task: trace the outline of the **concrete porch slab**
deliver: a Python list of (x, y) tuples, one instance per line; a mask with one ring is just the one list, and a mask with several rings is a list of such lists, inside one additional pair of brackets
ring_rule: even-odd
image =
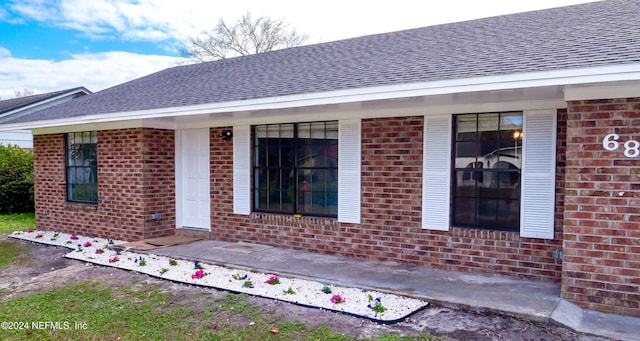
[(156, 254), (248, 270), (319, 281), (342, 286), (349, 286), (382, 291), (405, 296), (419, 298), (445, 306), (456, 306), (501, 313), (546, 322), (553, 321), (581, 332), (624, 340), (637, 340), (640, 333), (640, 318), (584, 310), (560, 298), (560, 284), (516, 279), (497, 275), (484, 275), (441, 270), (423, 266), (366, 260), (341, 256), (333, 256), (267, 246), (245, 243), (251, 246), (245, 250), (240, 244), (213, 240), (202, 240), (190, 244), (170, 246), (151, 251)]
[(482, 275), (440, 270), (427, 267), (387, 262), (372, 261), (340, 256), (331, 256), (302, 251), (269, 247), (249, 252), (238, 252), (238, 243), (229, 243), (213, 240), (202, 240), (185, 245), (176, 245), (150, 251), (154, 254), (204, 262), (242, 269), (325, 282), (331, 284), (372, 289), (413, 297), (425, 299), (438, 304), (463, 306), (481, 310), (491, 310), (538, 320), (548, 320), (560, 300), (560, 284), (551, 283), (520, 280), (498, 275)]

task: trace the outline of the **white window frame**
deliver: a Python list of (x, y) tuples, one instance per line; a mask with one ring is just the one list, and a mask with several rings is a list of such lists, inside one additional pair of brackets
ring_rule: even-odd
[[(361, 224), (361, 119), (349, 119), (347, 120), (338, 120), (338, 213), (337, 222)], [(251, 156), (251, 126), (234, 126), (233, 133), (233, 190), (234, 214), (251, 215), (252, 207), (251, 202), (252, 194), (251, 181), (252, 177)]]
[[(546, 109), (544, 110), (523, 110), (523, 160), (521, 172), (521, 191), (520, 212), (521, 216), (519, 229), (521, 237), (529, 238), (554, 239), (555, 205), (555, 179), (556, 159), (557, 109)], [(450, 227), (451, 201), (451, 188), (452, 132), (453, 113), (443, 115), (426, 115), (424, 121), (423, 166), (422, 207), (422, 229), (448, 231)]]

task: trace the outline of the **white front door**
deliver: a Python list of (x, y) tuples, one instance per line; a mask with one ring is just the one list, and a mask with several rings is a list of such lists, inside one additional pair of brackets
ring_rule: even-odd
[(210, 230), (210, 171), (209, 162), (210, 158), (209, 149), (209, 128), (199, 129), (182, 130), (177, 133), (178, 137), (176, 147), (177, 162), (176, 167), (178, 171), (177, 179), (177, 228), (186, 227), (204, 229)]

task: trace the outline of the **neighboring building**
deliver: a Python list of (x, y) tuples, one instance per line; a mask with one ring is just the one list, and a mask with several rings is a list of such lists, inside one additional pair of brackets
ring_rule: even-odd
[(167, 69), (63, 104), (6, 121), (0, 128), (33, 130), (34, 137), (37, 228), (132, 240), (178, 233), (228, 241), (242, 241), (356, 257), (427, 265), (443, 269), (498, 274), (528, 279), (561, 282), (562, 297), (585, 308), (640, 316), (640, 1), (614, 0), (400, 31)]
[[(0, 100), (0, 126), (3, 122), (55, 105), (60, 104), (74, 98), (91, 93), (90, 91), (83, 87), (76, 88), (35, 95), (13, 98), (15, 99)], [(7, 145), (15, 145), (27, 149), (33, 149), (33, 137), (30, 130), (20, 130), (0, 131), (0, 144)]]

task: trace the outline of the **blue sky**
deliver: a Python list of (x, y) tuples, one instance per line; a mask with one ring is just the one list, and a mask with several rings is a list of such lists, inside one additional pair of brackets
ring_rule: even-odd
[(431, 0), (361, 1), (327, 0), (319, 2), (307, 2), (296, 0), (242, 0), (226, 1), (200, 0), (0, 0), (0, 97), (4, 99), (13, 98), (15, 90), (28, 88), (41, 93), (82, 86), (97, 91), (177, 64), (180, 60), (176, 46), (205, 30), (213, 28), (220, 18), (231, 23), (249, 10), (255, 16), (263, 15), (275, 18), (282, 18), (298, 31), (309, 34), (313, 43), (404, 29), (585, 2), (590, 0), (488, 0), (478, 1), (456, 0)]
[(88, 39), (76, 30), (72, 29), (57, 27), (45, 22), (31, 20), (18, 24), (4, 22), (0, 23), (0, 31), (3, 35), (0, 39), (0, 44), (11, 51), (12, 55), (17, 58), (63, 60), (69, 58), (70, 53), (75, 52), (92, 53), (118, 50), (144, 54), (168, 54), (166, 50), (155, 42), (145, 41), (126, 41), (118, 39)]

